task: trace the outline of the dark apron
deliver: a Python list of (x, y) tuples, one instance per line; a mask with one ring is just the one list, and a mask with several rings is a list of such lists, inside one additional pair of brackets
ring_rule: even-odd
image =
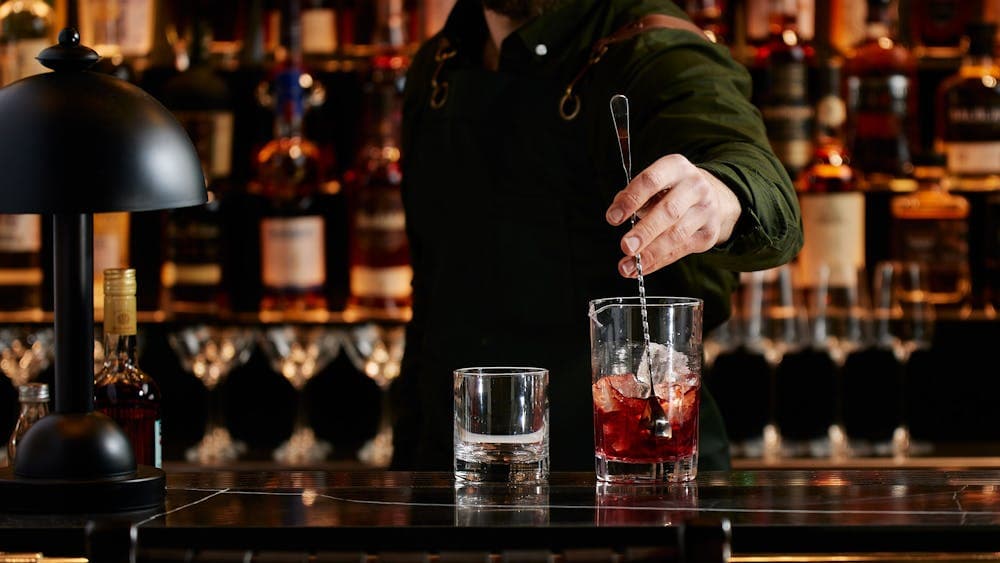
[[(416, 401), (421, 420), (419, 430), (399, 429), (417, 440), (414, 468), (444, 470), (452, 467), (452, 372), (455, 368), (496, 365), (544, 367), (550, 371), (550, 449), (552, 470), (592, 470), (594, 449), (587, 300), (636, 293), (635, 282), (616, 275), (621, 231), (604, 223), (604, 212), (621, 183), (621, 168), (611, 166), (618, 160), (594, 159), (583, 114), (572, 122), (561, 119), (557, 107), (565, 84), (477, 69), (456, 69), (446, 72), (450, 98), (438, 109), (423, 105), (407, 155), (405, 202), (414, 245), (422, 258), (417, 274), (421, 277), (415, 304), (424, 328), (421, 341), (407, 343), (406, 351), (421, 369), (401, 374), (402, 401)], [(713, 402), (707, 401), (701, 412), (711, 411), (713, 421), (702, 424), (703, 460), (708, 446), (724, 453), (716, 465), (728, 466), (728, 448)]]

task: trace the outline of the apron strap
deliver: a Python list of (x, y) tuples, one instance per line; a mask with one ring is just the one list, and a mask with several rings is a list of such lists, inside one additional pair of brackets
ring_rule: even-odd
[(573, 79), (567, 86), (562, 97), (559, 102), (559, 113), (563, 120), (571, 121), (578, 115), (580, 108), (580, 97), (573, 91), (576, 85), (591, 67), (599, 61), (611, 45), (631, 39), (644, 32), (655, 29), (679, 29), (693, 32), (706, 40), (709, 40), (702, 30), (689, 21), (678, 17), (661, 14), (649, 14), (620, 28), (610, 35), (600, 39), (593, 45), (589, 59)]
[[(559, 114), (565, 121), (571, 121), (578, 115), (580, 108), (580, 97), (573, 91), (576, 85), (591, 67), (598, 62), (611, 45), (626, 41), (646, 31), (657, 29), (676, 29), (690, 31), (708, 41), (708, 38), (703, 31), (691, 22), (682, 18), (663, 14), (649, 14), (623, 26), (611, 34), (598, 40), (593, 46), (587, 62), (567, 86), (559, 102)], [(430, 106), (434, 109), (442, 108), (448, 98), (448, 82), (441, 79), (442, 72), (448, 60), (454, 57), (456, 52), (446, 37), (441, 37), (435, 55), (436, 67), (431, 78), (431, 87)]]

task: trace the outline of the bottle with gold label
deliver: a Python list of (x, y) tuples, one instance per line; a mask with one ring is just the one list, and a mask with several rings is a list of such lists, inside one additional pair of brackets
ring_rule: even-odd
[(105, 356), (103, 367), (95, 376), (95, 409), (109, 416), (119, 424), (129, 438), (138, 464), (160, 467), (162, 463), (161, 446), (161, 393), (156, 381), (138, 366), (136, 349), (137, 329), (136, 306), (136, 274), (133, 268), (113, 268), (104, 271), (104, 306), (103, 337)]

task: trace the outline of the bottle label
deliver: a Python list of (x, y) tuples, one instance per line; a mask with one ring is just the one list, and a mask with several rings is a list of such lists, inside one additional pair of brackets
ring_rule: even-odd
[(316, 8), (301, 11), (302, 52), (309, 54), (332, 54), (337, 48), (336, 28), (336, 15), (333, 9)]
[(838, 266), (846, 265), (857, 267), (864, 267), (865, 215), (865, 202), (863, 192), (845, 192), (822, 194), (801, 194), (799, 199), (802, 218), (804, 245), (797, 257), (797, 281), (807, 287), (816, 287), (818, 280), (817, 275), (822, 265), (830, 265), (835, 272), (843, 269)]
[(814, 115), (814, 108), (807, 105), (772, 105), (760, 107), (772, 149), (785, 166), (792, 169), (801, 169), (808, 165), (812, 155), (812, 143), (811, 138), (812, 122)]
[(265, 286), (273, 288), (312, 288), (324, 285), (326, 280), (324, 233), (324, 219), (319, 216), (285, 218), (266, 218), (261, 221), (262, 279)]
[(41, 268), (0, 268), (0, 286), (28, 286), (42, 283), (44, 276), (43, 272)]
[(946, 147), (948, 171), (957, 174), (983, 174), (1000, 173), (1000, 140), (984, 142), (949, 142)]
[(352, 267), (350, 273), (350, 284), (351, 294), (358, 297), (397, 298), (406, 298), (410, 296), (413, 273), (411, 266), (384, 267), (380, 268), (375, 267), (357, 266)]
[(179, 285), (198, 286), (214, 286), (220, 284), (222, 280), (222, 267), (218, 264), (188, 264), (166, 261), (161, 268), (161, 282), (164, 287), (174, 287)]
[(104, 299), (104, 319), (103, 321), (105, 334), (111, 333), (121, 335), (137, 335), (136, 303), (136, 297), (119, 295), (111, 296), (105, 294)]
[(405, 232), (405, 213), (401, 211), (396, 212), (374, 213), (357, 213), (355, 216), (355, 225), (357, 229), (372, 230), (397, 231)]
[(37, 252), (41, 250), (41, 216), (31, 214), (0, 214), (0, 252)]
[(116, 7), (118, 11), (117, 24), (121, 34), (120, 41), (122, 53), (127, 56), (146, 56), (152, 48), (153, 38), (153, 29), (154, 12), (152, 0), (119, 0)]
[(210, 179), (228, 177), (231, 171), (234, 118), (232, 111), (175, 111), (174, 115), (187, 131), (198, 153), (206, 173)]

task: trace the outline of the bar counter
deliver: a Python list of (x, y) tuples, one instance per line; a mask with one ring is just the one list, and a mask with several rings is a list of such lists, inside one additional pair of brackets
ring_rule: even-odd
[[(894, 553), (892, 559), (1000, 560), (1000, 469), (760, 469), (700, 474), (695, 483), (674, 486), (598, 485), (592, 473), (554, 473), (545, 486), (457, 486), (449, 473), (414, 473), (373, 470), (272, 469), (268, 470), (168, 468), (166, 505), (143, 513), (122, 515), (0, 515), (0, 552), (44, 552), (46, 556), (80, 556), (91, 549), (94, 530), (129, 540), (123, 530), (134, 527), (139, 560), (237, 561), (382, 560), (370, 554), (384, 552), (421, 552), (425, 553), (546, 549), (555, 554), (643, 544), (677, 545), (677, 530), (697, 521), (730, 523), (732, 561), (789, 560), (833, 561), (833, 555), (855, 554), (859, 559)], [(280, 552), (287, 558), (267, 558), (263, 554)], [(317, 558), (322, 552), (339, 553), (339, 557)]]

